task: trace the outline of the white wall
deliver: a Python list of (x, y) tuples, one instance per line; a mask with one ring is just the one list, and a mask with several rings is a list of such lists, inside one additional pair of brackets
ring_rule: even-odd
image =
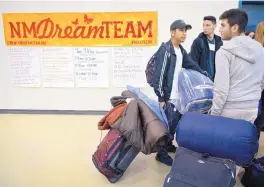
[[(148, 2), (143, 1), (127, 2), (122, 3), (122, 1), (101, 2), (45, 2), (34, 2), (28, 1), (26, 6), (24, 2), (0, 2), (0, 13), (33, 12), (95, 12), (136, 11), (158, 11), (159, 16), (158, 21), (159, 29), (158, 34), (158, 44), (169, 39), (169, 26), (175, 19), (182, 19), (193, 26), (192, 30), (188, 32), (188, 37), (184, 45), (188, 52), (192, 42), (202, 30), (202, 20), (205, 15), (214, 15), (217, 19), (221, 13), (228, 9), (238, 7), (238, 1), (227, 1), (223, 2), (219, 1), (178, 1), (164, 2), (160, 1)], [(18, 88), (12, 87), (11, 72), (8, 59), (7, 52), (4, 42), (3, 28), (0, 28), (0, 109), (36, 109), (59, 110), (108, 110), (110, 107), (109, 99), (115, 95), (119, 95), (125, 89), (121, 88), (116, 88), (111, 85), (109, 89), (77, 88), (68, 89), (56, 88)], [(157, 47), (150, 47), (146, 55), (146, 61), (137, 63), (146, 63)], [(153, 91), (149, 88), (143, 90), (151, 95)], [(0, 15), (1, 23), (2, 26), (2, 15)], [(110, 78), (112, 77), (110, 73)]]

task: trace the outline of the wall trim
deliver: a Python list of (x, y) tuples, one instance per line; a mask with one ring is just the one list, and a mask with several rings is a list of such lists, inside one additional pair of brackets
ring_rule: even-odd
[(109, 111), (102, 111), (84, 110), (50, 110), (34, 110), (16, 109), (0, 109), (0, 114), (47, 114), (47, 115), (51, 114), (60, 115), (104, 115)]

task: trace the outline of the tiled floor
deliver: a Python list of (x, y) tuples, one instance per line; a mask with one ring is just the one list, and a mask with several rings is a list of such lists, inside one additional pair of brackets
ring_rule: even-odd
[[(100, 141), (101, 132), (97, 130), (97, 122), (101, 116), (85, 116), (63, 115), (0, 115), (0, 186), (3, 187), (114, 187), (95, 168), (91, 160), (92, 155)], [(119, 182), (115, 184), (116, 187), (161, 187), (166, 176), (170, 168), (155, 161), (155, 155), (146, 156), (140, 153), (133, 162)], [(263, 143), (263, 133), (262, 136), (262, 142), (259, 155), (263, 155), (264, 150)]]

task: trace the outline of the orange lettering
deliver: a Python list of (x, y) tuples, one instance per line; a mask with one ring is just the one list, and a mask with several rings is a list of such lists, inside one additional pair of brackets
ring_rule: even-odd
[[(59, 24), (56, 24), (56, 30), (55, 30), (55, 33), (52, 35), (52, 38), (56, 37), (57, 34), (58, 38), (64, 38), (62, 37), (62, 29), (59, 27)], [(59, 33), (58, 32), (59, 32)], [(58, 33), (58, 34), (57, 33)]]
[(142, 32), (140, 31), (143, 31), (144, 35), (147, 31), (148, 30), (149, 30), (148, 37), (152, 37), (152, 23), (153, 23), (150, 19), (150, 22), (149, 20), (145, 28), (144, 27), (141, 21), (138, 21), (138, 38), (141, 38), (142, 36)]
[(128, 38), (128, 34), (131, 33), (132, 33), (132, 38), (136, 38), (137, 37), (135, 33), (133, 22), (134, 21), (129, 21), (128, 23), (127, 21), (127, 25), (125, 33), (124, 38)]
[[(146, 22), (138, 21), (129, 21), (125, 22), (121, 21), (103, 21), (98, 25), (93, 25), (84, 22), (85, 25), (81, 22), (71, 25), (60, 24), (56, 24), (52, 19), (48, 17), (41, 20), (37, 22), (36, 21), (30, 22), (23, 21), (19, 22), (8, 22), (10, 31), (11, 38), (37, 38), (37, 41), (18, 41), (18, 43), (14, 41), (8, 41), (8, 43), (12, 45), (17, 44), (26, 42), (26, 44), (33, 45), (40, 45), (44, 44), (47, 45), (47, 41), (39, 40), (42, 39), (54, 38), (61, 39), (65, 38), (69, 39), (88, 38), (94, 39), (97, 38), (99, 39), (108, 38), (134, 38), (153, 37), (152, 29), (154, 21), (150, 20)], [(140, 44), (145, 44), (149, 42), (146, 40)], [(140, 42), (136, 40), (137, 44)]]
[[(17, 35), (18, 38), (21, 38), (20, 27), (20, 22), (16, 22), (16, 26), (17, 26), (16, 28), (12, 22), (9, 22), (10, 27), (11, 31), (11, 38), (15, 38)], [(14, 35), (16, 34), (16, 36)]]
[(33, 37), (36, 38), (37, 38), (37, 37), (36, 22), (32, 22), (30, 26), (30, 28), (27, 26), (25, 22), (22, 22), (23, 32), (24, 33), (23, 38), (28, 38), (28, 35), (27, 34), (31, 35), (33, 31)]
[(99, 32), (100, 32), (99, 37), (100, 38), (104, 38), (103, 35), (104, 27), (103, 26), (97, 27), (99, 26), (96, 26), (92, 27), (94, 26), (89, 26), (88, 35), (87, 33), (87, 38), (90, 38), (93, 31), (94, 31), (93, 39), (94, 37), (95, 39), (98, 33)]
[(67, 26), (66, 28), (65, 26), (64, 33), (65, 37), (64, 35), (63, 38), (74, 38), (70, 36), (72, 32), (73, 28), (72, 30), (72, 26)]
[(119, 24), (123, 24), (123, 22), (121, 21), (114, 21), (114, 38), (122, 38), (123, 36), (122, 35), (118, 36), (118, 32), (121, 32), (121, 28), (118, 28), (117, 25)]
[(106, 38), (110, 38), (110, 34), (109, 27), (110, 23), (112, 26), (113, 22), (109, 22), (105, 21), (107, 22), (103, 21), (102, 24), (102, 25), (106, 24)]
[[(51, 18), (46, 18), (48, 19), (45, 19), (40, 22), (39, 23), (37, 27), (37, 32), (39, 35), (42, 30), (42, 35), (38, 36), (39, 39), (46, 38), (50, 38), (53, 32), (54, 26), (53, 20), (52, 22), (50, 19)], [(49, 24), (50, 22), (50, 30), (48, 35), (47, 36), (47, 31), (49, 27), (48, 28)], [(42, 28), (43, 26), (43, 30)]]
[(84, 34), (86, 27), (84, 26), (79, 26), (74, 30), (73, 34), (73, 38), (80, 38), (78, 37), (85, 38), (86, 36)]

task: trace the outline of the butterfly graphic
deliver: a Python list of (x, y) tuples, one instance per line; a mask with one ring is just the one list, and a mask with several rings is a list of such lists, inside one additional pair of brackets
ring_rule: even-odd
[(72, 21), (72, 24), (76, 25), (80, 24), (78, 22), (78, 19), (74, 20), (76, 21)]
[(94, 19), (93, 18), (89, 18), (85, 13), (84, 15), (84, 22), (87, 24), (91, 24), (89, 23), (93, 22)]

